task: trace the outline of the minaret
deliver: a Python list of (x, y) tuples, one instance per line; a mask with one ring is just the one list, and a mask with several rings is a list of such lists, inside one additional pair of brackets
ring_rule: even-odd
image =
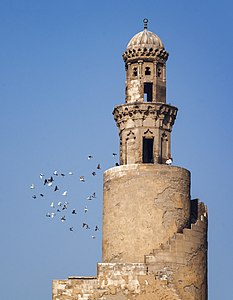
[(154, 164), (159, 163), (164, 163), (171, 155), (170, 144), (171, 132), (177, 113), (177, 108), (173, 106), (166, 104), (166, 62), (168, 58), (168, 54), (165, 50), (162, 42), (159, 37), (147, 29), (147, 18), (144, 21), (144, 30), (135, 35), (129, 42), (126, 50), (123, 54), (123, 58), (125, 62), (126, 76), (126, 93), (125, 104), (115, 107), (113, 115), (119, 129), (120, 143), (120, 165), (133, 164), (150, 163)]
[(120, 165), (104, 171), (103, 215), (102, 262), (97, 265), (97, 276), (93, 277), (77, 276), (72, 276), (65, 280), (53, 280), (53, 300), (85, 300), (89, 299), (104, 300), (152, 300), (207, 300), (207, 207), (197, 199), (192, 200), (190, 194), (190, 172), (184, 168), (173, 165), (169, 165), (165, 162), (172, 157), (171, 150), (171, 137), (172, 127), (176, 118), (177, 108), (166, 103), (166, 64), (168, 55), (160, 38), (148, 30), (148, 20), (144, 18), (144, 30), (135, 35), (128, 44), (123, 56), (126, 72), (126, 88), (125, 103), (115, 107), (113, 113), (119, 131), (120, 143)]
[[(144, 30), (135, 35), (128, 44), (123, 56), (126, 73), (126, 92), (125, 103), (115, 107), (113, 113), (119, 131), (120, 143), (120, 166), (107, 170), (104, 175), (103, 231), (102, 249), (103, 253), (103, 262), (110, 262), (121, 263), (125, 262), (138, 263), (153, 261), (159, 264), (163, 262), (165, 268), (168, 261), (179, 264), (181, 256), (195, 255), (198, 261), (197, 265), (192, 267), (197, 289), (195, 291), (198, 295), (194, 299), (206, 299), (207, 249), (207, 214), (205, 206), (196, 200), (192, 201), (190, 195), (190, 172), (182, 167), (166, 165), (166, 160), (171, 157), (171, 135), (172, 127), (176, 118), (177, 108), (166, 103), (166, 63), (168, 55), (160, 38), (147, 29), (148, 20), (144, 19)], [(172, 248), (170, 243), (178, 237), (192, 241), (191, 233), (198, 229), (200, 225), (199, 240), (188, 252), (186, 244), (178, 244), (182, 249), (186, 247), (187, 252), (178, 253), (181, 249)], [(185, 268), (175, 274), (178, 280), (186, 276), (181, 272), (188, 272)], [(152, 255), (157, 251), (161, 254), (157, 257)], [(185, 232), (191, 235), (186, 237)], [(196, 243), (195, 236), (195, 232), (193, 239)], [(170, 250), (166, 252), (163, 248)], [(199, 288), (202, 291), (198, 294)]]

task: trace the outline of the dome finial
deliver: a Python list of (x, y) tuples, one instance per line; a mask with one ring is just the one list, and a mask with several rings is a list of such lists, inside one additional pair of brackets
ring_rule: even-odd
[(145, 18), (143, 20), (144, 25), (144, 29), (147, 29), (148, 20), (149, 19)]

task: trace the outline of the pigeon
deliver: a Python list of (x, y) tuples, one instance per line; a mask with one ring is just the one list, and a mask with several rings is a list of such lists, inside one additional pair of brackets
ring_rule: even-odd
[(97, 225), (95, 227), (95, 231), (98, 231), (99, 229)]
[(91, 228), (87, 225), (89, 224), (83, 223), (82, 227), (86, 229), (90, 229)]
[(60, 190), (59, 189), (57, 185), (56, 185), (54, 189), (54, 191)]
[(88, 212), (88, 208), (86, 207), (85, 206), (84, 212), (87, 213)]
[(53, 175), (58, 176), (58, 171), (54, 171), (53, 174)]
[(43, 179), (44, 174), (40, 173), (39, 177), (41, 178), (39, 179)]
[(85, 177), (84, 176), (80, 176), (80, 180), (81, 182), (85, 182)]
[(88, 160), (94, 159), (93, 158), (93, 156), (92, 155), (88, 155)]
[(32, 198), (35, 199), (37, 198), (36, 195), (33, 195)]
[(62, 222), (66, 221), (66, 217), (64, 215), (61, 219), (61, 223)]
[(30, 189), (35, 189), (35, 185), (33, 184), (31, 184)]
[(92, 174), (94, 176), (96, 176), (96, 172), (93, 171)]
[(69, 230), (72, 231), (73, 231), (73, 227), (70, 227)]
[(62, 210), (68, 209), (67, 208), (67, 204), (64, 204)]
[(77, 214), (76, 210), (74, 208), (72, 211), (72, 214)]
[(173, 161), (173, 159), (171, 157), (167, 159), (165, 163), (168, 165), (171, 165)]
[(112, 154), (114, 158), (116, 156), (118, 155), (115, 153)]
[(98, 170), (102, 169), (101, 168), (100, 164), (98, 164), (97, 167)]
[(65, 190), (62, 194), (63, 196), (67, 196), (68, 192), (66, 191)]

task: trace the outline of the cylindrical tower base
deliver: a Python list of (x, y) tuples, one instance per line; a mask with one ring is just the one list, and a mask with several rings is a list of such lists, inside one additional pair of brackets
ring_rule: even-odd
[(175, 233), (180, 232), (187, 226), (190, 221), (190, 172), (183, 168), (173, 166), (145, 164), (131, 164), (117, 167), (107, 170), (104, 174), (104, 190), (103, 213), (103, 242), (102, 246), (103, 254), (103, 262), (144, 262), (144, 256), (150, 253), (154, 249), (167, 242)]

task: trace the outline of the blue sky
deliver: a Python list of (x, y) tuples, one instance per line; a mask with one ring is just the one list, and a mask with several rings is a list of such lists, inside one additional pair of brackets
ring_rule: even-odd
[[(192, 171), (192, 198), (199, 198), (208, 205), (209, 215), (209, 300), (231, 299), (231, 284), (233, 272), (232, 197), (232, 165), (233, 140), (232, 136), (233, 98), (232, 86), (233, 52), (233, 6), (231, 1), (187, 1), (183, 0), (151, 1), (126, 1), (30, 0), (0, 0), (0, 81), (1, 195), (0, 199), (1, 209), (0, 233), (1, 237), (0, 274), (2, 299), (7, 300), (51, 299), (51, 290), (52, 279), (61, 279), (73, 275), (95, 275), (97, 262), (101, 262), (101, 229), (93, 240), (91, 236), (95, 225), (101, 226), (102, 202), (102, 175), (104, 170), (114, 165), (113, 152), (118, 152), (119, 144), (117, 129), (112, 114), (113, 107), (124, 102), (124, 86), (125, 76), (124, 65), (121, 55), (132, 36), (143, 29), (143, 18), (149, 18), (149, 29), (159, 36), (170, 54), (167, 66), (167, 80), (168, 102), (178, 107), (179, 111), (172, 135), (172, 153), (175, 165), (182, 166)], [(67, 200), (72, 208), (78, 209), (78, 215), (70, 215), (65, 224), (45, 217), (52, 201), (65, 201), (61, 194), (62, 190), (68, 190)], [(39, 176), (41, 172), (48, 176), (55, 170), (66, 173), (65, 178), (57, 178), (61, 193), (55, 199), (53, 192), (44, 186)], [(85, 220), (91, 225), (91, 231), (85, 231), (80, 226)], [(90, 175), (100, 161), (102, 169), (94, 176)], [(97, 197), (90, 202), (85, 198), (95, 191)], [(33, 193), (44, 193), (45, 197), (32, 198)], [(86, 183), (79, 182), (79, 175), (85, 175)], [(36, 186), (36, 190), (29, 190), (32, 183)], [(89, 154), (93, 155), (93, 160), (86, 160)], [(88, 205), (88, 213), (84, 213), (84, 207)], [(69, 231), (69, 226), (74, 226), (74, 232)], [(73, 171), (74, 175), (68, 175), (68, 171)]]

